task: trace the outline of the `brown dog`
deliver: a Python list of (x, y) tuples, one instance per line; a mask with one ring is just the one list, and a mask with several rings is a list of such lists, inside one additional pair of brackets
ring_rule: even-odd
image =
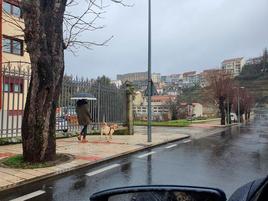
[(107, 139), (108, 134), (109, 136), (110, 141), (112, 138), (112, 136), (115, 131), (118, 127), (118, 125), (116, 124), (109, 125), (105, 122), (102, 123), (104, 124), (102, 124), (100, 129), (101, 133), (101, 138), (104, 133), (105, 135), (106, 141)]

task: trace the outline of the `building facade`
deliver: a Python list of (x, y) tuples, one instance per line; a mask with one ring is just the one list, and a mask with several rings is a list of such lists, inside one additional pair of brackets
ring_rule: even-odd
[(117, 75), (117, 80), (121, 80), (123, 83), (127, 81), (133, 82), (134, 81), (138, 81), (147, 80), (148, 78), (148, 73), (146, 72), (137, 72), (133, 73), (121, 74)]
[(198, 75), (196, 71), (190, 71), (192, 72), (187, 72), (183, 73), (182, 86), (187, 88), (195, 86), (200, 84), (201, 80), (201, 76), (199, 73)]
[(152, 81), (155, 83), (160, 83), (161, 81), (161, 74), (159, 73), (152, 73)]
[[(122, 74), (117, 75), (117, 80), (121, 80), (123, 83), (127, 81), (134, 82), (138, 83), (139, 82), (147, 81), (148, 79), (148, 73), (146, 72), (136, 72), (132, 73)], [(155, 83), (160, 83), (161, 81), (161, 74), (159, 73), (152, 73), (151, 78), (152, 76), (152, 81)]]
[(24, 23), (22, 17), (22, 12), (19, 6), (19, 5), (18, 1), (10, 0), (2, 0), (1, 25), (2, 26), (1, 31), (1, 40), (2, 44), (1, 49), (1, 61), (2, 63), (13, 62), (25, 62), (29, 63), (30, 61), (29, 55), (26, 51), (26, 46), (24, 40), (24, 34), (22, 29), (24, 28)]
[(246, 64), (251, 65), (261, 64), (263, 60), (263, 56), (259, 56), (261, 57), (256, 57), (248, 59), (246, 62)]
[[(152, 96), (152, 119), (156, 121), (170, 120), (171, 116), (169, 104), (169, 101), (175, 101), (176, 97), (177, 96)], [(148, 109), (148, 105), (146, 97), (142, 96), (141, 92), (137, 93), (133, 103), (133, 111), (135, 119), (145, 120), (147, 119)]]
[(224, 60), (221, 64), (221, 68), (232, 75), (234, 77), (238, 76), (242, 71), (243, 68), (245, 64), (245, 59), (242, 57), (238, 58), (236, 58)]
[(23, 31), (24, 27), (24, 22), (22, 18), (22, 12), (18, 1), (12, 0), (0, 0), (0, 19), (1, 23), (0, 28), (0, 35), (1, 39), (0, 50), (1, 75), (0, 94), (0, 117), (1, 121), (0, 128), (3, 133), (4, 130), (7, 138), (14, 133), (18, 132), (18, 129), (14, 130), (15, 126), (21, 124), (24, 107), (26, 100), (27, 92), (29, 84), (30, 74), (30, 59), (29, 55), (26, 51), (26, 46), (24, 40), (24, 35)]
[(120, 80), (113, 80), (112, 79), (111, 84), (113, 84), (118, 88), (120, 88), (122, 85), (122, 81)]

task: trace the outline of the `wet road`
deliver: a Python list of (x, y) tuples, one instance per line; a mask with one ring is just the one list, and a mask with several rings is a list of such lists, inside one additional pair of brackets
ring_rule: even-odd
[(95, 192), (104, 189), (122, 186), (152, 184), (163, 184), (192, 185), (214, 187), (223, 189), (229, 197), (232, 192), (240, 186), (250, 181), (268, 175), (268, 118), (267, 111), (259, 111), (256, 115), (254, 120), (250, 124), (231, 128), (225, 131), (205, 138), (192, 140), (186, 140), (177, 142), (153, 149), (142, 152), (92, 168), (81, 170), (79, 172), (25, 186), (14, 190), (5, 195), (0, 193), (0, 200), (3, 201), (17, 198), (26, 194), (30, 197), (37, 196), (29, 200), (47, 201), (52, 200), (62, 201), (69, 200), (88, 200), (90, 195)]

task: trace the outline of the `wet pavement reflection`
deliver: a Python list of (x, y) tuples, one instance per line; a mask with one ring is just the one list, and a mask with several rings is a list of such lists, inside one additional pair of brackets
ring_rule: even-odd
[[(45, 201), (54, 200), (60, 201), (65, 200), (88, 200), (90, 195), (97, 191), (115, 187), (135, 185), (154, 184), (164, 184), (187, 185), (204, 186), (220, 188), (225, 191), (228, 197), (240, 186), (250, 181), (268, 175), (268, 111), (258, 110), (253, 121), (248, 124), (232, 127), (223, 132), (204, 138), (193, 140), (187, 143), (177, 142), (179, 145), (169, 149), (164, 149), (167, 145), (153, 149), (157, 153), (141, 158), (136, 157), (152, 150), (148, 150), (146, 152), (128, 156), (122, 159), (89, 169), (79, 170), (61, 177), (50, 179), (40, 182), (15, 189), (7, 194), (0, 194), (2, 200), (8, 200), (41, 189), (47, 192), (33, 200)], [(87, 173), (115, 163), (121, 164), (115, 168), (90, 177), (85, 175)]]

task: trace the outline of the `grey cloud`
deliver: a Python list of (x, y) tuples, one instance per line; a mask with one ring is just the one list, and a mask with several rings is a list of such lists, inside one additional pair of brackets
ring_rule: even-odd
[[(200, 71), (206, 68), (218, 66), (221, 61), (226, 58), (241, 56), (249, 57), (260, 55), (263, 48), (268, 46), (268, 28), (267, 24), (268, 14), (267, 10), (268, 6), (268, 0), (169, 0), (152, 0), (152, 47), (153, 55), (152, 60), (154, 72), (159, 72), (163, 74), (178, 73), (190, 70), (196, 70)], [(114, 38), (107, 47), (94, 47), (94, 51), (89, 51), (84, 49), (80, 49), (76, 58), (69, 52), (66, 53), (66, 72), (78, 75), (82, 75), (93, 78), (104, 74), (114, 79), (116, 74), (137, 71), (146, 71), (147, 65), (147, 0), (133, 0), (135, 6), (131, 8), (127, 8), (117, 5), (112, 4), (107, 8), (107, 12), (99, 23), (107, 26), (105, 29), (85, 34), (82, 38), (94, 41), (102, 41), (113, 34)]]

